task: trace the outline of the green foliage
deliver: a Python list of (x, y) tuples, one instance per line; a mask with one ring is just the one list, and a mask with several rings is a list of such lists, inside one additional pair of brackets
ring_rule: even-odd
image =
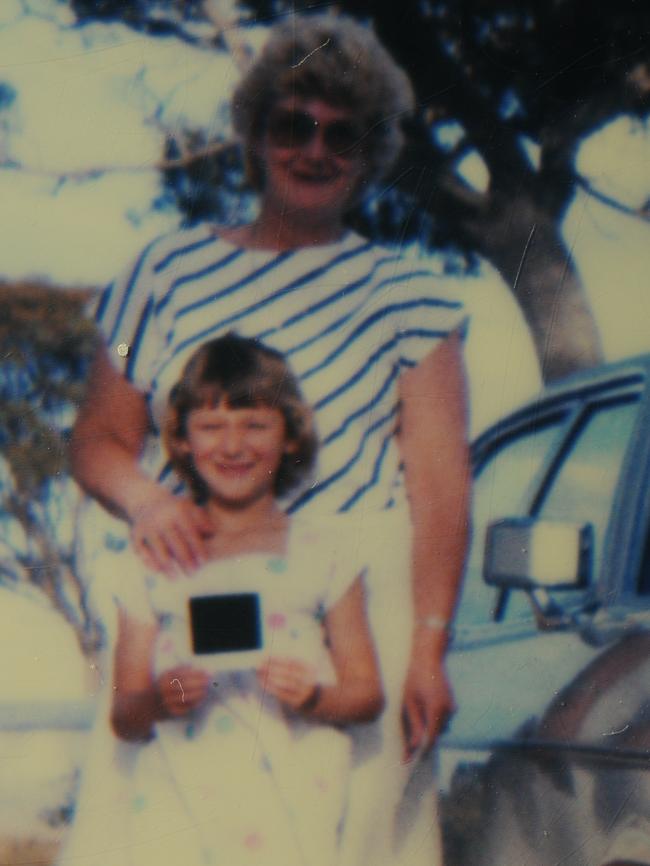
[[(586, 0), (404, 0), (397, 5), (369, 0), (340, 0), (334, 8), (369, 23), (413, 81), (419, 108), (409, 124), (407, 146), (386, 187), (386, 192), (372, 208), (359, 215), (359, 224), (369, 235), (399, 241), (415, 236), (427, 247), (456, 250), (468, 257), (483, 256), (497, 268), (520, 304), (535, 341), (544, 377), (550, 381), (603, 360), (594, 318), (563, 235), (563, 220), (579, 188), (605, 202), (589, 178), (581, 176), (576, 160), (584, 140), (621, 116), (646, 120), (650, 112), (650, 7), (639, 0), (603, 0), (597, 10)], [(240, 6), (259, 21), (277, 20), (277, 16), (324, 11), (305, 0), (241, 0)], [(619, 209), (645, 220), (642, 191), (637, 207), (609, 201)], [(481, 168), (482, 178), (467, 173), (468, 165)]]
[(62, 291), (36, 283), (0, 284), (0, 344), (2, 348), (2, 375), (0, 389), (0, 580), (34, 584), (44, 591), (75, 627), (87, 645), (95, 641), (94, 627), (85, 609), (82, 579), (77, 572), (74, 539), (69, 526), (74, 520), (75, 493), (69, 477), (68, 443), (75, 412), (83, 396), (89, 362), (96, 344), (95, 326), (84, 316), (84, 308), (90, 296), (90, 291)]
[(203, 130), (183, 130), (167, 138), (164, 158), (171, 162), (181, 159), (184, 163), (176, 167), (167, 168), (163, 172), (166, 196), (183, 215), (184, 224), (189, 226), (206, 219), (221, 223), (243, 221), (253, 204), (254, 196), (246, 178), (239, 146), (220, 140), (211, 140)]
[[(405, 0), (398, 6), (366, 0), (341, 0), (335, 8), (370, 23), (413, 80), (419, 103), (418, 115), (410, 130), (411, 147), (396, 175), (401, 193), (414, 195), (416, 207), (433, 217), (429, 238), (433, 244), (442, 242), (489, 255), (495, 232), (486, 231), (493, 216), (489, 207), (492, 196), (507, 200), (525, 191), (554, 219), (561, 219), (573, 197), (576, 181), (575, 156), (583, 139), (622, 114), (645, 119), (650, 111), (650, 7), (637, 0), (606, 0), (598, 5), (598, 15), (586, 0), (564, 0), (556, 3), (520, 0)], [(324, 11), (305, 0), (294, 1), (242, 0), (242, 6), (261, 20), (298, 11)], [(457, 170), (462, 161), (471, 152), (479, 153), (489, 171), (491, 188), (486, 195), (471, 196), (472, 190)], [(524, 142), (541, 147), (539, 166), (533, 166)]]
[(67, 470), (65, 442), (71, 425), (71, 414), (82, 398), (88, 362), (95, 345), (94, 326), (82, 314), (89, 292), (64, 292), (37, 284), (22, 283), (15, 285), (0, 285), (0, 343), (3, 355), (3, 375), (0, 387), (0, 452), (9, 461), (18, 489), (23, 495), (39, 498), (47, 481)]
[(96, 20), (107, 22), (121, 22), (141, 32), (156, 36), (175, 36), (190, 42), (197, 41), (197, 37), (191, 32), (192, 25), (203, 23), (205, 19), (202, 10), (202, 0), (70, 0), (70, 5), (80, 24)]

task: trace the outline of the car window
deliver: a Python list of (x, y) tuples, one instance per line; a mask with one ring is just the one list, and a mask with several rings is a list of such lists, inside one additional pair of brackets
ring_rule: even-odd
[(504, 438), (480, 467), (474, 480), (473, 499), (473, 530), (467, 570), (457, 618), (458, 625), (477, 625), (491, 621), (497, 591), (484, 583), (482, 574), (486, 527), (489, 523), (502, 517), (527, 514), (541, 469), (558, 440), (559, 430), (567, 414), (562, 413), (508, 437)]
[[(639, 402), (632, 398), (627, 401), (598, 405), (589, 409), (564, 449), (563, 458), (543, 492), (534, 512), (541, 519), (587, 523), (593, 527), (593, 574), (596, 579), (600, 569), (605, 536), (611, 513), (614, 495), (624, 456), (634, 427)], [(532, 617), (531, 606), (524, 592), (511, 592), (505, 617)], [(556, 599), (563, 606), (579, 603), (586, 590), (557, 592)]]

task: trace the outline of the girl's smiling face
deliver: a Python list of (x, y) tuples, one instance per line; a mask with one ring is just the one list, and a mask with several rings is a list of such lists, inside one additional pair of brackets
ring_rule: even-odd
[(285, 418), (279, 409), (267, 406), (233, 408), (222, 402), (217, 407), (196, 409), (188, 414), (186, 425), (186, 435), (183, 448), (192, 460), (195, 470), (207, 486), (211, 500), (228, 508), (241, 509), (268, 499), (273, 501), (275, 480), (284, 454), (291, 452), (293, 444), (287, 437)]

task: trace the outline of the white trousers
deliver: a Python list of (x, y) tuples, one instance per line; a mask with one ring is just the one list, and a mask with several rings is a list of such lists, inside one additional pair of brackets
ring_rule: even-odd
[(410, 573), (410, 525), (406, 509), (395, 509), (377, 514), (351, 513), (347, 519), (355, 520), (359, 543), (359, 562), (368, 564), (368, 614), (379, 657), (386, 700), (386, 708), (380, 719), (370, 724), (354, 726), (352, 732), (354, 746), (349, 807), (343, 839), (341, 866), (438, 866), (442, 864), (441, 841), (437, 815), (435, 760), (433, 755), (414, 763), (404, 764), (401, 719), (403, 687), (410, 655), (413, 612)]

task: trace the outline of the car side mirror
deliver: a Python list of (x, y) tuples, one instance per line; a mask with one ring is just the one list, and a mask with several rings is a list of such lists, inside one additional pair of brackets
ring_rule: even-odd
[(593, 542), (593, 530), (591, 524), (582, 524), (525, 518), (505, 518), (490, 524), (487, 529), (483, 575), (486, 583), (501, 589), (546, 590), (576, 589), (586, 585), (590, 578)]

